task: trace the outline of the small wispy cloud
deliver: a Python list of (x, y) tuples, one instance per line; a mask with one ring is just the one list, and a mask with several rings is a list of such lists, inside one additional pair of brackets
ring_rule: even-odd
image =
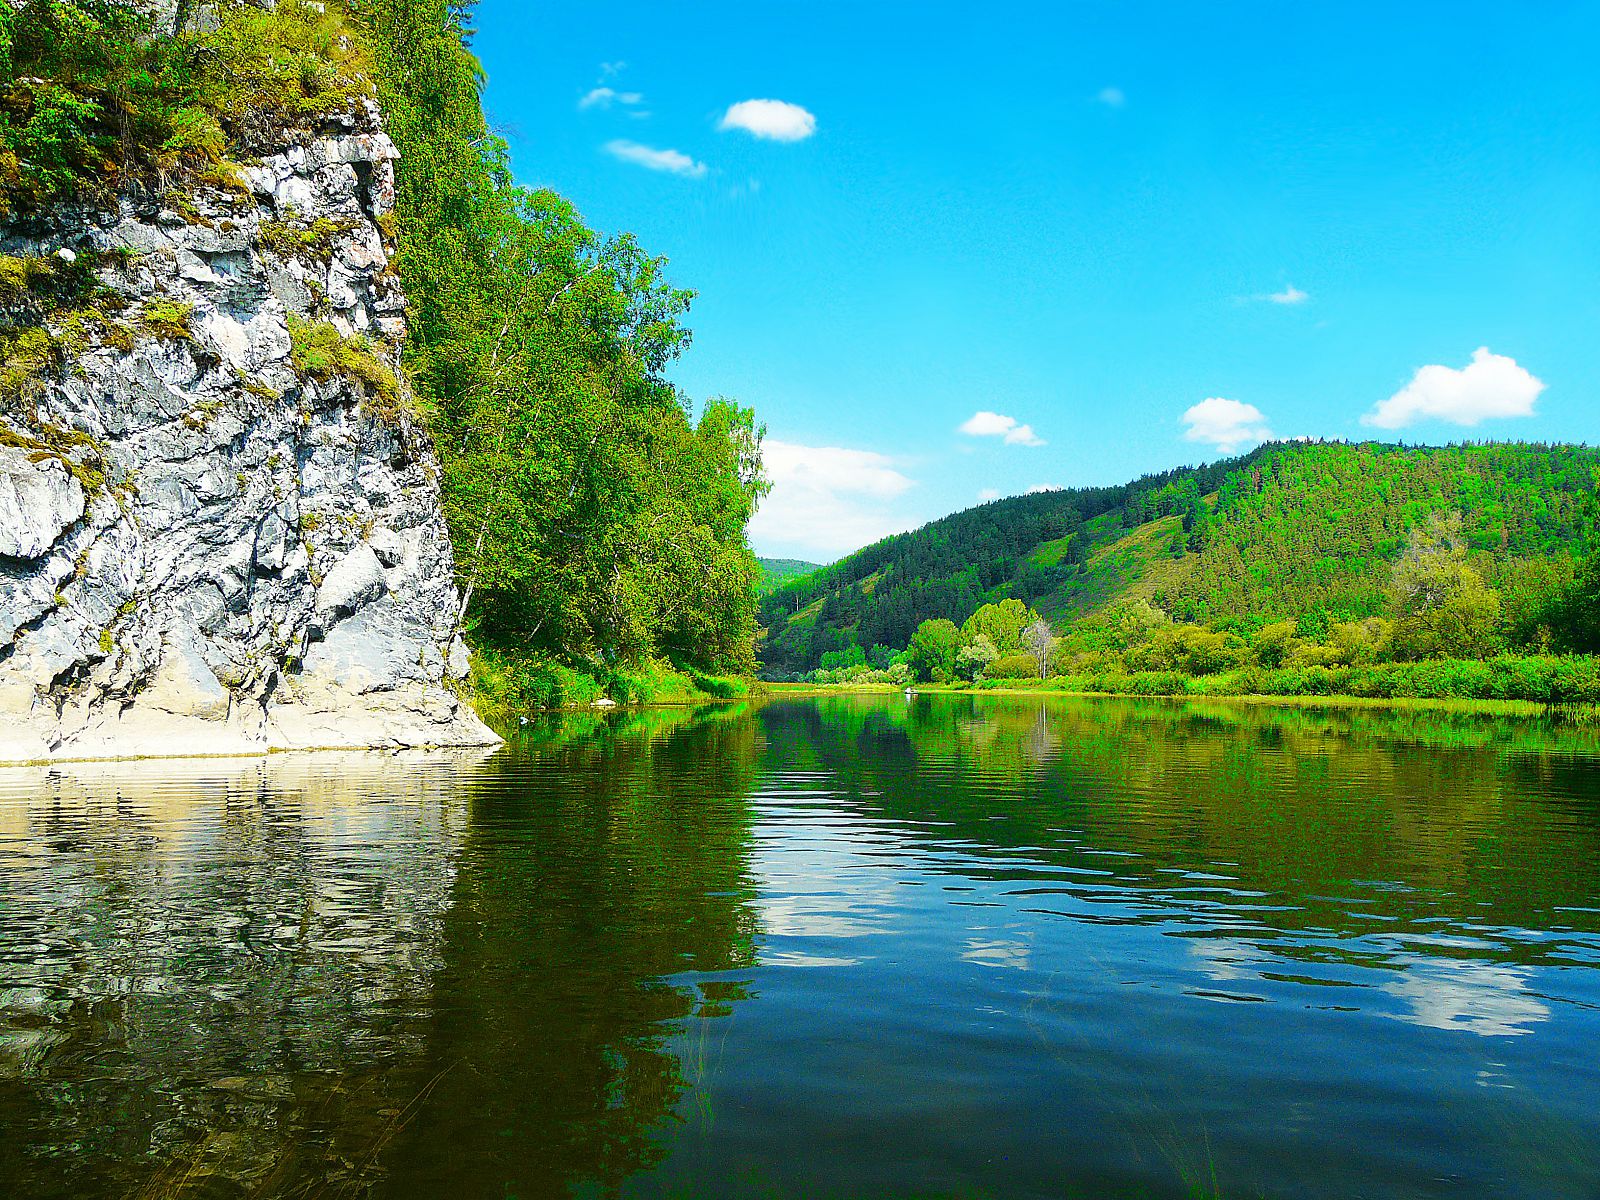
[(1126, 96), (1122, 89), (1114, 86), (1109, 86), (1101, 89), (1095, 96), (1095, 101), (1110, 108), (1123, 108), (1126, 103)]
[(991, 488), (982, 488), (978, 493), (978, 500), (983, 503), (991, 502), (1000, 498), (1002, 494), (999, 489)]
[(958, 427), (958, 432), (972, 437), (1001, 437), (1006, 444), (1040, 447), (1048, 444), (1037, 435), (1030, 425), (1019, 423), (1015, 418), (987, 410), (980, 410)]
[(1427, 418), (1470, 427), (1486, 419), (1532, 417), (1535, 413), (1535, 401), (1547, 386), (1510, 357), (1494, 354), (1486, 347), (1479, 347), (1466, 367), (1457, 370), (1441, 365), (1429, 365), (1419, 368), (1409, 384), (1361, 418), (1364, 425), (1397, 430)]
[(580, 111), (598, 108), (609, 109), (615, 104), (627, 106), (636, 106), (644, 100), (641, 92), (620, 92), (608, 86), (596, 86), (579, 99), (578, 106)]
[(701, 178), (707, 173), (706, 165), (675, 149), (659, 149), (625, 139), (615, 139), (604, 144), (605, 152), (622, 161), (641, 166), (649, 170), (673, 174), (689, 178)]
[(1187, 441), (1209, 444), (1221, 453), (1228, 454), (1269, 440), (1274, 436), (1262, 412), (1253, 405), (1226, 398), (1215, 397), (1204, 400), (1186, 410), (1181, 419), (1186, 427), (1184, 437)]
[(1278, 292), (1268, 294), (1264, 297), (1268, 302), (1280, 305), (1298, 305), (1306, 303), (1310, 298), (1310, 294), (1288, 283), (1284, 289)]
[(613, 78), (622, 72), (627, 66), (626, 61), (617, 60), (609, 62), (601, 62), (600, 67), (600, 72), (603, 79)]
[(750, 99), (730, 105), (721, 119), (718, 128), (723, 131), (739, 129), (759, 138), (783, 142), (799, 141), (814, 135), (817, 124), (815, 116), (805, 108), (792, 103), (770, 99)]

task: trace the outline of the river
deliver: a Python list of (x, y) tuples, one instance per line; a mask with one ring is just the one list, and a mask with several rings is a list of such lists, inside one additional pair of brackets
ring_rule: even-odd
[(830, 697), (562, 717), (528, 727), (497, 752), (310, 755), (0, 769), (0, 1196), (11, 1198), (636, 1198), (1597, 1197), (1600, 1185), (1600, 727), (1571, 720), (1128, 700), (955, 696)]

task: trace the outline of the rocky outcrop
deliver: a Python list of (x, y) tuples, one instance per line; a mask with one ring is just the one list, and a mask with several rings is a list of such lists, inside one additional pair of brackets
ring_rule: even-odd
[(430, 442), (408, 414), (399, 358), (406, 314), (387, 235), (394, 203), (394, 149), (371, 106), (323, 122), (203, 186), (126, 196), (113, 208), (63, 211), (0, 228), (0, 253), (53, 278), (77, 271), (84, 301), (37, 318), (54, 351), (0, 409), (0, 761), (253, 752), (282, 748), (488, 744), (496, 739), (451, 690), (466, 671), (466, 651), (454, 633), (458, 597)]

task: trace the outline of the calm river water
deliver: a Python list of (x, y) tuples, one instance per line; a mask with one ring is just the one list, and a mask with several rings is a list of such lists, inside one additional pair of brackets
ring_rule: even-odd
[(1600, 1197), (1600, 727), (1431, 715), (1296, 711), (1200, 703), (896, 696), (827, 698), (565, 718), (483, 755), (331, 755), (0, 770), (0, 1197), (13, 1198), (343, 1197), (532, 1200), (545, 1197)]

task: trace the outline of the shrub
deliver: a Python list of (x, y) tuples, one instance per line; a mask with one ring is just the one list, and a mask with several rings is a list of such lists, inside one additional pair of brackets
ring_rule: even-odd
[(1039, 677), (1038, 663), (1030, 654), (1020, 653), (1000, 657), (991, 662), (984, 671), (984, 679), (1016, 680), (1035, 679)]

